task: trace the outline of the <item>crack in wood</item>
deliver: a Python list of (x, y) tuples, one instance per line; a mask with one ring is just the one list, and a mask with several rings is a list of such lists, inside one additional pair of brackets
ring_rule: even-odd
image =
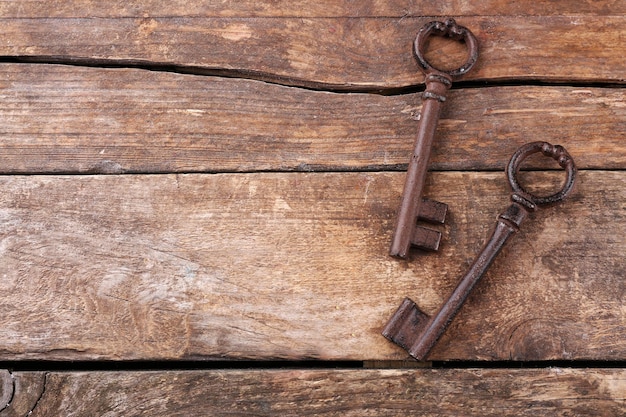
[[(45, 392), (46, 373), (42, 372), (26, 372), (11, 370), (2, 370), (5, 375), (5, 391), (3, 395), (8, 398), (2, 402), (7, 404), (0, 410), (0, 417), (7, 417), (26, 416), (31, 415)], [(11, 386), (10, 393), (6, 391), (7, 385), (7, 374), (10, 378), (9, 385)]]
[(43, 380), (41, 392), (40, 394), (26, 415), (26, 416), (30, 416), (34, 411), (40, 403), (43, 397), (46, 392), (47, 385), (49, 372), (44, 372), (43, 375)]
[[(233, 68), (215, 68), (155, 62), (131, 59), (100, 59), (83, 57), (61, 56), (6, 56), (0, 56), (0, 64), (5, 63), (76, 66), (77, 67), (101, 69), (133, 69), (182, 75), (191, 75), (208, 77), (238, 79), (263, 82), (268, 84), (285, 87), (291, 87), (306, 90), (340, 94), (370, 94), (388, 96), (396, 96), (411, 95), (424, 91), (424, 83), (392, 87), (383, 85), (377, 86), (364, 86), (344, 84), (333, 84), (307, 80), (295, 77), (288, 77), (267, 72)], [(503, 80), (458, 81), (450, 88), (455, 90), (496, 87), (552, 86), (586, 88), (626, 88), (626, 84), (622, 84), (612, 81), (566, 81), (535, 78), (514, 78)], [(106, 166), (101, 169), (96, 169), (97, 173), (119, 173), (120, 168)]]
[(373, 94), (389, 95), (408, 94), (412, 91), (422, 89), (420, 85), (397, 88), (387, 87), (365, 87), (354, 85), (333, 84), (311, 81), (294, 77), (290, 77), (253, 70), (230, 68), (215, 68), (172, 64), (138, 60), (114, 59), (100, 59), (76, 57), (40, 56), (0, 56), (0, 63), (40, 64), (47, 65), (61, 65), (105, 69), (113, 68), (118, 69), (136, 69), (177, 74), (240, 79), (264, 82), (270, 84), (287, 87), (291, 87), (314, 91), (320, 91), (332, 93)]
[[(11, 371), (7, 370), (2, 370), (3, 378), (3, 384), (2, 397), (0, 405), (3, 408), (0, 408), (0, 416), (4, 410), (9, 407), (14, 398), (15, 392), (15, 380), (13, 375)], [(7, 375), (10, 380), (7, 383)]]

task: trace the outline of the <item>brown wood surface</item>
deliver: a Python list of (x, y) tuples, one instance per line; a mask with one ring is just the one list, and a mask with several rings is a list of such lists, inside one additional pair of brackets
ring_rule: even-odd
[[(45, 389), (45, 373), (41, 372), (11, 372), (7, 370), (0, 370), (0, 377), (2, 380), (0, 383), (0, 417), (19, 417), (28, 416), (35, 406), (43, 394)], [(63, 415), (63, 413), (55, 413), (55, 415)]]
[[(0, 67), (0, 133), (4, 144), (0, 147), (1, 173), (90, 172), (95, 173), (152, 172), (205, 172), (283, 170), (366, 170), (405, 169), (417, 131), (421, 105), (421, 93), (384, 96), (373, 94), (343, 94), (312, 91), (248, 80), (196, 76), (131, 69), (100, 69), (53, 65), (5, 64)], [(623, 89), (544, 86), (469, 88), (451, 91), (441, 118), (431, 162), (431, 170), (502, 170), (514, 149), (529, 141), (542, 140), (562, 144), (574, 152), (579, 169), (626, 169), (626, 98)]]
[[(279, 415), (621, 416), (626, 414), (626, 257), (626, 110), (624, 64), (626, 3), (618, 0), (456, 1), (363, 0), (284, 1), (33, 0), (0, 2), (0, 175), (0, 358), (10, 370), (0, 370), (0, 416)], [(476, 288), (430, 356), (432, 361), (516, 361), (569, 360), (573, 368), (513, 369), (429, 369), (381, 336), (381, 329), (406, 295), (429, 314), (437, 309), (475, 256), (509, 197), (503, 168), (515, 148), (534, 139), (565, 145), (580, 167), (577, 189), (569, 200), (531, 215)], [(414, 252), (406, 262), (387, 256), (405, 174), (405, 169), (420, 118), (422, 79), (411, 50), (415, 34), (424, 23), (448, 15), (473, 31), (481, 44), (478, 65), (450, 92), (437, 133), (426, 195), (451, 206), (439, 253)], [(120, 373), (100, 360), (226, 360), (230, 368), (242, 360), (257, 360), (256, 369), (226, 369), (138, 371), (140, 364)], [(364, 361), (365, 369), (261, 369), (261, 361), (342, 360)], [(432, 39), (427, 57), (439, 66), (456, 66), (462, 61), (465, 47), (448, 40)], [(524, 181), (544, 189), (559, 182), (563, 174), (535, 161)], [(615, 368), (584, 368), (590, 359)], [(90, 361), (91, 370), (76, 373), (80, 360)]]
[[(549, 416), (595, 416), (614, 417), (626, 414), (626, 371), (618, 369), (587, 369), (550, 368), (546, 369), (386, 370), (240, 370), (145, 372), (53, 372), (45, 374), (45, 392), (32, 406), (32, 417), (61, 415), (82, 416), (180, 416), (201, 415), (220, 416), (243, 415), (268, 416), (301, 416), (305, 415), (328, 416), (496, 416), (500, 417)], [(33, 374), (41, 378), (41, 373), (22, 373), (22, 377)], [(8, 413), (8, 408), (0, 416), (17, 415)]]
[(536, 0), (532, 2), (519, 2), (500, 0), (487, 0), (476, 2), (457, 0), (443, 2), (436, 0), (417, 1), (403, 0), (362, 0), (357, 2), (349, 0), (324, 0), (313, 2), (305, 0), (242, 0), (227, 2), (217, 0), (207, 1), (174, 1), (164, 2), (160, 0), (113, 0), (105, 2), (78, 0), (30, 0), (26, 1), (7, 1), (0, 3), (0, 15), (27, 18), (46, 18), (51, 17), (68, 18), (89, 16), (94, 17), (152, 17), (156, 16), (183, 17), (195, 16), (200, 17), (393, 17), (454, 15), (458, 16), (541, 15), (549, 16), (590, 14), (595, 15), (623, 14), (626, 10), (625, 4), (619, 0), (597, 0), (592, 2), (585, 0)]
[[(1, 359), (179, 359), (202, 358), (241, 359), (403, 359), (407, 354), (380, 336), (381, 328), (405, 296), (410, 296), (428, 313), (437, 309), (478, 251), (498, 213), (508, 204), (508, 190), (503, 172), (448, 172), (431, 175), (427, 196), (450, 204), (451, 215), (444, 229), (443, 249), (437, 254), (416, 253), (407, 261), (399, 261), (386, 255), (405, 173), (289, 173), (92, 176), (0, 176), (0, 281), (5, 295), (0, 299), (4, 337), (0, 339)], [(626, 355), (624, 281), (626, 175), (619, 171), (581, 171), (577, 192), (568, 202), (536, 213), (499, 257), (432, 354), (431, 359), (543, 360), (548, 359), (620, 360)], [(561, 179), (560, 173), (536, 173), (529, 179), (540, 184)]]
[[(418, 29), (433, 17), (379, 18), (226, 18), (166, 17), (106, 18), (23, 18), (8, 16), (0, 20), (3, 30), (0, 36), (0, 56), (27, 58), (48, 62), (58, 61), (91, 64), (102, 63), (124, 65), (130, 64), (184, 66), (189, 71), (208, 72), (270, 80), (284, 84), (343, 89), (379, 89), (403, 87), (419, 84), (423, 78), (413, 57), (412, 44)], [(626, 33), (626, 16), (619, 14), (613, 16), (470, 16), (459, 19), (459, 23), (471, 29), (479, 40), (480, 58), (474, 69), (467, 75), (466, 80), (597, 82), (624, 83), (623, 40)], [(433, 62), (440, 66), (457, 64), (462, 60), (448, 42), (435, 38), (431, 43)]]

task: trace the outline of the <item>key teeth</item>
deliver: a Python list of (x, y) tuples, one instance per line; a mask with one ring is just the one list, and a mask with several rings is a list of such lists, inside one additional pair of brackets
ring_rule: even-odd
[[(441, 232), (428, 228), (415, 225), (411, 240), (411, 244), (422, 249), (432, 251), (437, 251), (440, 245), (442, 236)], [(444, 203), (428, 199), (423, 199), (419, 207), (419, 212), (418, 219), (433, 223), (444, 224), (448, 206)]]
[(413, 235), (411, 239), (411, 244), (422, 249), (433, 251), (437, 251), (439, 248), (442, 236), (441, 232), (428, 228), (420, 226), (416, 226)]
[(400, 306), (388, 322), (382, 331), (382, 335), (409, 352), (416, 340), (421, 333), (428, 322), (430, 317), (420, 310), (415, 303), (410, 298), (405, 298)]
[(448, 208), (447, 204), (443, 203), (437, 201), (424, 198), (421, 203), (419, 207), (419, 211), (418, 218), (425, 221), (432, 223), (440, 224), (444, 224), (447, 213)]

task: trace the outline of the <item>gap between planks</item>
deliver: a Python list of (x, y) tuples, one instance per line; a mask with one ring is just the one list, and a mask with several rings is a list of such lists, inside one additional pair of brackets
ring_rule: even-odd
[(214, 360), (134, 361), (112, 361), (108, 360), (92, 361), (52, 361), (48, 360), (26, 361), (0, 361), (0, 370), (7, 369), (10, 373), (21, 372), (141, 372), (164, 371), (209, 371), (232, 370), (281, 370), (292, 369), (297, 370), (398, 369), (422, 369), (426, 368), (439, 369), (545, 369), (554, 368), (577, 369), (626, 369), (626, 360), (616, 361), (592, 360), (554, 360), (532, 361), (482, 361), (478, 360), (460, 361), (417, 361), (413, 359), (401, 359), (399, 360), (366, 360), (362, 361), (350, 360), (238, 360)]

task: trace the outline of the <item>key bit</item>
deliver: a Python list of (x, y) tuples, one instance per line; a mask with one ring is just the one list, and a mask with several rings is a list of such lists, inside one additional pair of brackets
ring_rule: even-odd
[[(511, 197), (512, 203), (499, 215), (495, 228), (485, 245), (446, 302), (434, 316), (430, 317), (420, 310), (411, 299), (406, 298), (384, 328), (382, 335), (408, 351), (410, 355), (419, 360), (424, 360), (461, 307), (475, 285), (482, 277), (511, 236), (516, 233), (526, 216), (538, 207), (557, 203), (566, 197), (573, 189), (576, 173), (574, 161), (564, 148), (558, 145), (554, 146), (546, 142), (533, 142), (523, 146), (514, 153), (507, 167), (507, 175), (512, 191)], [(517, 177), (522, 161), (530, 155), (539, 152), (554, 159), (566, 170), (567, 177), (562, 189), (556, 193), (546, 197), (540, 197), (527, 192), (520, 184)]]
[[(414, 43), (414, 51), (420, 69), (425, 75), (426, 90), (423, 94), (423, 103), (420, 122), (412, 156), (410, 160), (400, 208), (390, 250), (390, 255), (405, 258), (411, 245), (430, 250), (437, 250), (441, 239), (441, 233), (434, 230), (416, 225), (418, 219), (429, 221), (431, 220), (426, 214), (430, 208), (424, 208), (422, 196), (431, 149), (442, 105), (446, 100), (446, 92), (451, 87), (453, 79), (462, 76), (472, 68), (478, 58), (478, 50), (476, 38), (467, 28), (457, 25), (454, 19), (448, 19), (444, 22), (434, 21), (426, 24), (419, 31)], [(463, 66), (450, 71), (436, 69), (423, 57), (427, 39), (432, 35), (443, 36), (465, 42), (469, 51), (467, 60)], [(445, 206), (443, 219), (448, 206), (442, 203), (437, 203), (440, 208)]]
[[(415, 225), (410, 241), (411, 245), (418, 247), (425, 250), (438, 251), (442, 236), (441, 232), (432, 229), (417, 225)], [(444, 224), (448, 207), (446, 204), (432, 200), (427, 199), (423, 199), (419, 207), (419, 213), (418, 218), (424, 221), (435, 224)]]

